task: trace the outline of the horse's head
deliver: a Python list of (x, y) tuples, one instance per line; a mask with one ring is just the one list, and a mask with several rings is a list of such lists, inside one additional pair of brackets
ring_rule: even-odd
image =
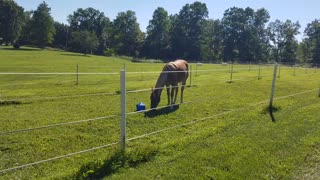
[(150, 97), (151, 103), (151, 108), (156, 108), (158, 105), (160, 101), (160, 91), (158, 89), (154, 89), (156, 90), (153, 90)]

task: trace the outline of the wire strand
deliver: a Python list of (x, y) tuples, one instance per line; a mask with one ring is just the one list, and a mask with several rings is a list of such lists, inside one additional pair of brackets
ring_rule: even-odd
[[(220, 116), (221, 116), (234, 112), (242, 110), (249, 109), (252, 107), (263, 104), (268, 102), (268, 100), (267, 100), (256, 103), (252, 104), (251, 104), (242, 108), (234, 109), (217, 114), (214, 115), (201, 118), (184, 123), (180, 124), (170, 127), (144, 134), (131, 138), (130, 138), (125, 141), (132, 141), (138, 139), (139, 139), (152, 135), (177, 128), (184, 126), (195, 124), (199, 122), (214, 118)], [(39, 161), (23, 165), (10, 168), (6, 169), (0, 170), (0, 173), (4, 173), (6, 172), (24, 168), (27, 167), (39, 164), (56, 160), (84, 153), (104, 148), (112, 146), (113, 146), (120, 143), (119, 142), (115, 142), (113, 143), (104, 145), (76, 152), (67, 154), (65, 155), (55, 157), (44, 160)], [(296, 95), (303, 94), (301, 93), (297, 93), (290, 96)], [(284, 96), (283, 98), (287, 97), (291, 97), (289, 96)], [(309, 92), (313, 90), (308, 91)], [(281, 97), (277, 98), (280, 99), (280, 98)]]
[(63, 123), (52, 124), (50, 125), (36, 127), (32, 128), (28, 128), (16, 130), (4, 132), (1, 132), (0, 135), (14, 134), (17, 133), (25, 132), (30, 131), (43, 129), (56, 127), (61, 126), (74, 124), (86, 122), (95, 121), (105, 119), (114, 118), (112, 117), (116, 117), (119, 115), (111, 115), (109, 116), (101, 117), (89, 119), (82, 120), (69, 122)]

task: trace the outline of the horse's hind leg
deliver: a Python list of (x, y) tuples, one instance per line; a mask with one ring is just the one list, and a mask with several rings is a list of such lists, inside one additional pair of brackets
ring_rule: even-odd
[(175, 103), (174, 98), (175, 89), (175, 85), (171, 85), (171, 104), (174, 104)]
[(178, 91), (178, 85), (177, 83), (174, 87), (174, 89), (172, 90), (174, 93), (174, 100), (172, 104), (175, 104), (176, 102)]

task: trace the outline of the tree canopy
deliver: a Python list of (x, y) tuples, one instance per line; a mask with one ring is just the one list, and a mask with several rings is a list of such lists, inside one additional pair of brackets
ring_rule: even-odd
[(24, 9), (18, 5), (15, 1), (11, 0), (1, 0), (0, 3), (0, 38), (2, 38), (2, 41), (6, 43), (6, 44), (10, 43), (14, 43), (19, 37), (21, 33), (23, 20), (23, 13)]
[(51, 10), (46, 2), (42, 2), (35, 11), (25, 11), (14, 0), (1, 0), (0, 5), (0, 41), (6, 44), (15, 43), (36, 45), (41, 47), (51, 46), (73, 51), (103, 55), (121, 55), (145, 58), (151, 58), (169, 60), (181, 58), (191, 61), (214, 62), (218, 63), (224, 61), (261, 63), (259, 62), (304, 63), (315, 65), (320, 63), (320, 20), (316, 19), (308, 24), (304, 31), (304, 39), (300, 42), (295, 38), (299, 33), (300, 26), (299, 22), (294, 22), (290, 20), (269, 22), (270, 15), (267, 9), (262, 8), (258, 9), (233, 7), (226, 9), (221, 19), (209, 19), (209, 11), (205, 3), (197, 1), (191, 4), (185, 4), (177, 14), (170, 14), (162, 7), (155, 8), (145, 33), (140, 29), (135, 12), (130, 10), (123, 12), (119, 12), (115, 19), (111, 20), (98, 10), (90, 7), (84, 9), (80, 7), (67, 17), (68, 24), (63, 24), (59, 22), (55, 22), (50, 14)]
[(51, 15), (50, 14), (51, 8), (49, 8), (47, 3), (43, 1), (33, 13), (32, 18), (30, 22), (30, 32), (31, 40), (32, 44), (37, 45), (41, 47), (43, 47), (52, 43), (54, 39), (55, 32), (54, 21)]

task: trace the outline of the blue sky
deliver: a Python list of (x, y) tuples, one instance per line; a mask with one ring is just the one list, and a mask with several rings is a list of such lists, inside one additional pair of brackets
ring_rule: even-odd
[[(129, 10), (135, 11), (141, 30), (145, 32), (154, 11), (157, 7), (162, 7), (166, 9), (170, 15), (178, 13), (183, 6), (188, 3), (190, 4), (196, 1), (194, 0), (45, 0), (51, 9), (51, 14), (56, 22), (67, 23), (67, 16), (77, 10), (77, 8), (83, 8), (92, 7), (102, 12), (112, 20), (116, 17), (119, 12), (123, 12)], [(271, 17), (270, 22), (278, 19), (282, 21), (289, 19), (293, 21), (299, 21), (302, 26), (300, 30), (301, 34), (297, 38), (301, 40), (306, 25), (316, 19), (320, 19), (320, 13), (319, 9), (320, 5), (320, 0), (198, 0), (201, 2), (206, 3), (209, 11), (209, 18), (217, 19), (221, 19), (225, 10), (233, 6), (245, 8), (246, 7), (250, 7), (254, 9), (265, 8), (269, 11)], [(16, 0), (16, 2), (26, 10), (35, 10), (43, 0)]]

